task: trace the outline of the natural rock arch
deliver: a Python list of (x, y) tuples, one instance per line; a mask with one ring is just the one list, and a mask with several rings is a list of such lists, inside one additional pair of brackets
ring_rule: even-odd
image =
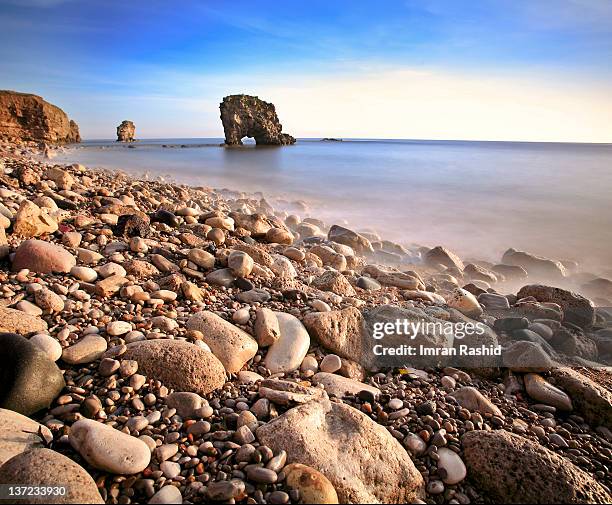
[(295, 138), (282, 132), (282, 127), (280, 123), (273, 104), (264, 101), (255, 96), (243, 95), (231, 95), (225, 97), (220, 105), (221, 117), (225, 135), (225, 145), (242, 145), (242, 138), (247, 137), (254, 138), (257, 145), (286, 145), (295, 143)]

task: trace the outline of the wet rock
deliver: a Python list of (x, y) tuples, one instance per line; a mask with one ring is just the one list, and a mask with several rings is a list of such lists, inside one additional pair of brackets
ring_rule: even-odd
[(509, 280), (522, 280), (527, 279), (528, 275), (527, 271), (523, 267), (516, 265), (497, 264), (492, 267), (492, 271), (495, 273), (499, 273)]
[(0, 372), (3, 379), (0, 383), (0, 408), (6, 408), (27, 415), (32, 414), (44, 408), (49, 407), (65, 386), (63, 375), (55, 363), (42, 350), (22, 336), (3, 332), (0, 336)]
[(588, 474), (563, 457), (537, 443), (502, 430), (496, 430), (491, 432), (475, 431), (466, 433), (461, 439), (464, 458), (470, 478), (495, 500), (512, 503), (609, 503), (612, 498), (603, 487)]

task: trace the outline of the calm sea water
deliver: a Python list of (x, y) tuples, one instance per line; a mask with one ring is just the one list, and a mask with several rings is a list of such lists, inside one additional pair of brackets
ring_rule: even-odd
[(559, 259), (576, 259), (589, 268), (612, 268), (612, 145), (492, 142), (364, 140), (329, 142), (305, 139), (292, 146), (277, 148), (257, 148), (253, 145), (230, 149), (220, 147), (221, 139), (161, 139), (140, 141), (129, 147), (109, 141), (87, 141), (59, 156), (59, 161), (80, 162), (91, 167), (119, 168), (135, 175), (166, 176), (178, 182), (251, 192), (262, 192), (273, 202), (275, 197), (306, 200), (313, 215), (329, 222), (344, 220), (353, 228), (374, 229), (387, 238), (406, 244), (445, 245), (464, 255), (498, 261), (505, 249), (513, 247)]

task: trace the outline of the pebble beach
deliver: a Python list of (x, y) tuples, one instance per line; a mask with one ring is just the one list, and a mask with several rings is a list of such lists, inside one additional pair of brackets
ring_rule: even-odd
[[(496, 263), (458, 256), (441, 244), (403, 246), (374, 233), (316, 219), (305, 206), (291, 215), (262, 197), (134, 177), (121, 172), (53, 163), (53, 149), (28, 142), (0, 143), (0, 485), (65, 487), (64, 496), (47, 495), (40, 503), (271, 503), (608, 503), (612, 501), (612, 283), (607, 272), (583, 272), (579, 263), (510, 249)], [(467, 348), (499, 346), (501, 355), (460, 360), (406, 358), (401, 366), (382, 366), (363, 356), (371, 322), (397, 319), (484, 325), (478, 342), (463, 341)], [(419, 343), (435, 348), (458, 347), (448, 335), (419, 335)]]

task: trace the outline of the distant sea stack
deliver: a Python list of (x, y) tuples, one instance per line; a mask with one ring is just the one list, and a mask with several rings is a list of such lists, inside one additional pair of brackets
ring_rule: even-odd
[(0, 136), (8, 140), (37, 141), (53, 144), (75, 143), (81, 141), (78, 125), (74, 121), (70, 120), (64, 111), (58, 107), (47, 102), (38, 95), (5, 90), (0, 90)]
[(275, 110), (275, 106), (256, 97), (242, 94), (226, 96), (220, 105), (221, 117), (225, 135), (225, 145), (236, 146), (242, 145), (242, 138), (247, 137), (254, 138), (257, 145), (287, 145), (296, 143), (296, 139), (290, 135), (282, 132), (282, 128)]
[(124, 120), (117, 128), (117, 142), (134, 142), (135, 130), (135, 126), (133, 122), (128, 120)]

